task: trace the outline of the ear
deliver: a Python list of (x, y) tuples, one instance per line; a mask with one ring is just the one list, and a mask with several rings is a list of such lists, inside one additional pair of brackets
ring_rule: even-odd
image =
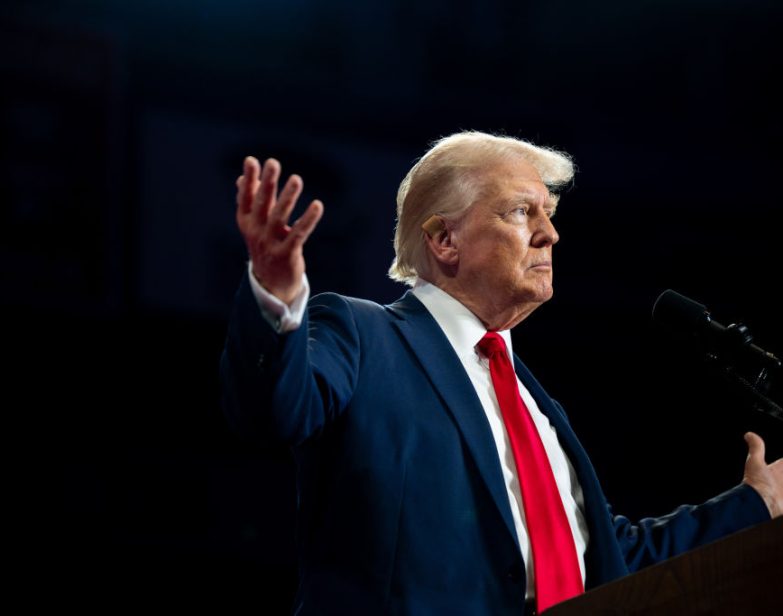
[(429, 251), (439, 263), (446, 265), (453, 266), (457, 264), (459, 260), (458, 250), (454, 243), (453, 228), (441, 216), (434, 215), (421, 226), (424, 231), (424, 239), (427, 245)]

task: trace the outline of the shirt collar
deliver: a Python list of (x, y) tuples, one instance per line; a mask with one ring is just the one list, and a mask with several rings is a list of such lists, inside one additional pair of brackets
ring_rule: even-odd
[[(475, 347), (487, 332), (479, 318), (455, 298), (430, 282), (417, 278), (412, 292), (428, 310), (441, 328), (454, 349), (461, 358), (475, 355)], [(510, 330), (498, 331), (505, 343), (509, 354), (513, 361), (513, 351)]]

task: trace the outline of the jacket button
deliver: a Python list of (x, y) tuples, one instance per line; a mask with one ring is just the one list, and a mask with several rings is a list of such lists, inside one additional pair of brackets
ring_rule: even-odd
[(515, 583), (519, 582), (521, 578), (522, 574), (522, 568), (518, 563), (511, 566), (508, 570), (507, 574), (507, 578), (511, 581)]

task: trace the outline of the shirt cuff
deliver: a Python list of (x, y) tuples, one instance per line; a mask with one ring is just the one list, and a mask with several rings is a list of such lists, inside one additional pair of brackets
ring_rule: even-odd
[(252, 290), (264, 318), (273, 328), (278, 333), (285, 333), (295, 330), (301, 325), (309, 296), (310, 288), (306, 274), (302, 274), (302, 282), (299, 293), (292, 302), (290, 306), (273, 295), (262, 286), (255, 277), (252, 270), (252, 261), (248, 261), (248, 273)]

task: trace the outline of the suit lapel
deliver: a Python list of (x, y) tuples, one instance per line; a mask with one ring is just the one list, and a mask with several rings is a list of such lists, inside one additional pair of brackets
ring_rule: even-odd
[(514, 541), (518, 544), (516, 532), (494, 440), (484, 411), (473, 386), (460, 361), (438, 324), (419, 300), (410, 292), (396, 303), (387, 308), (400, 319), (393, 323), (412, 350), (460, 431), (483, 480)]
[(563, 412), (557, 408), (553, 401), (523, 363), (515, 355), (514, 360), (516, 373), (537, 403), (540, 411), (547, 417), (557, 434), (557, 439), (574, 468), (578, 479), (583, 488), (586, 510), (593, 503), (587, 502), (596, 495), (596, 491), (592, 489), (595, 484), (595, 475), (587, 455)]
[(537, 403), (540, 411), (547, 417), (557, 433), (558, 440), (571, 461), (576, 454), (583, 455), (583, 450), (565, 416), (557, 409), (549, 396), (527, 368), (515, 355), (514, 358), (515, 372)]

